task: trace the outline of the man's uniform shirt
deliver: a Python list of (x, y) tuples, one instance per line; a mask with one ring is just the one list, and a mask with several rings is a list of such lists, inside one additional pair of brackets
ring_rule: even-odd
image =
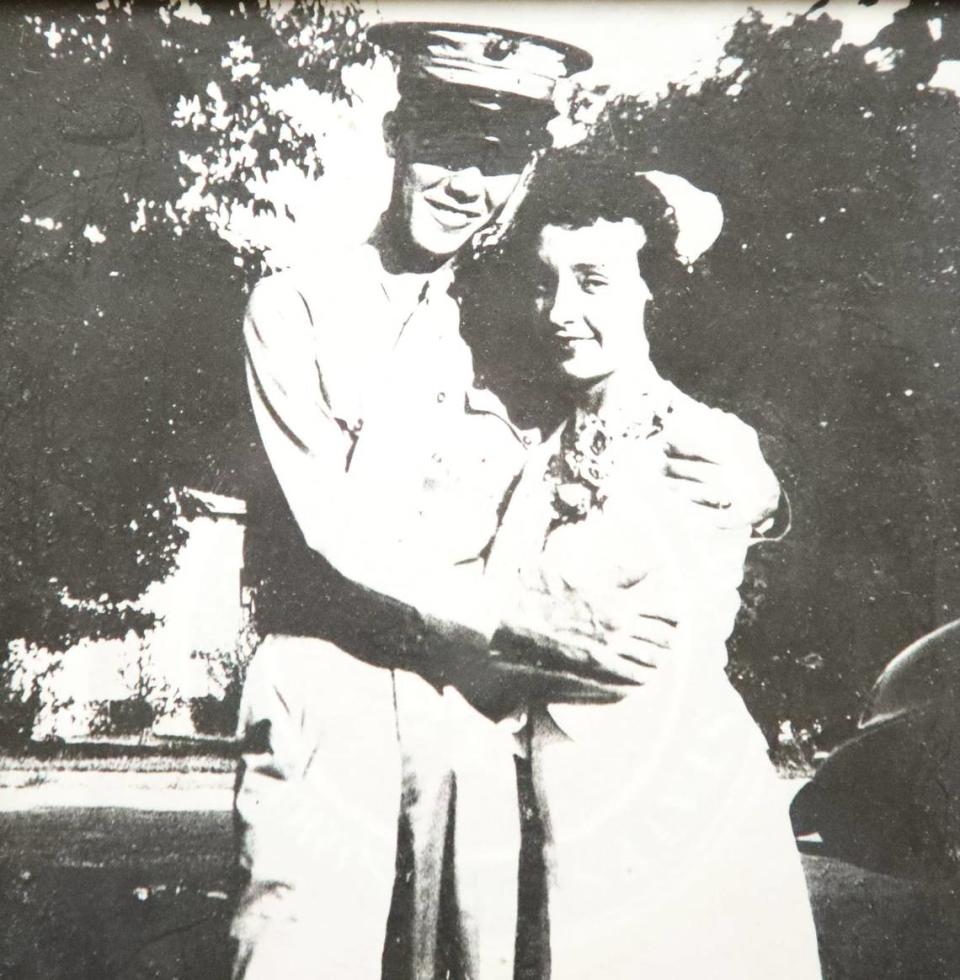
[[(529, 447), (542, 441), (539, 431), (517, 428), (492, 390), (476, 386), (470, 349), (459, 334), (459, 310), (447, 291), (451, 274), (446, 267), (427, 277), (396, 277), (384, 273), (377, 251), (369, 244), (324, 266), (321, 275), (290, 271), (264, 279), (253, 292), (245, 325), (249, 380), (258, 426), (273, 469), (306, 543), (347, 575), (428, 608), (437, 601), (437, 592), (460, 592), (453, 569), (479, 569), (479, 558), (494, 535), (503, 498), (522, 468)], [(462, 595), (445, 597), (467, 622), (481, 614)]]
[[(296, 948), (321, 971), (336, 975), (379, 948), (387, 926), (386, 975), (434, 976), (451, 967), (436, 960), (446, 817), (452, 806), (455, 770), (461, 804), (476, 786), (484, 801), (455, 825), (460, 854), (484, 854), (485, 875), (462, 876), (456, 900), (483, 946), (457, 928), (458, 974), (511, 977), (517, 910), (514, 883), (520, 843), (511, 726), (492, 725), (452, 689), (403, 669), (392, 673), (392, 699), (382, 683), (388, 672), (355, 661), (355, 634), (397, 649), (374, 662), (411, 664), (402, 648), (423, 627), (422, 614), (457, 622), (489, 635), (497, 623), (483, 599), (483, 558), (498, 527), (502, 504), (541, 433), (516, 427), (493, 392), (475, 384), (471, 351), (459, 333), (459, 308), (449, 295), (449, 269), (424, 277), (395, 277), (384, 272), (376, 250), (368, 245), (325, 264), (319, 275), (292, 270), (264, 279), (253, 291), (245, 323), (248, 375), (257, 423), (274, 475), (297, 525), (292, 528), (280, 500), (249, 531), (261, 549), (272, 550), (272, 570), (257, 602), (264, 632), (321, 636), (328, 644), (265, 644), (251, 669), (240, 720), (246, 733), (269, 731), (264, 744), (248, 739), (237, 804), (248, 883), (234, 927), (246, 980), (270, 975), (270, 962)], [(303, 542), (342, 575), (399, 601), (417, 615), (382, 618), (366, 590), (355, 603), (330, 598), (322, 568), (307, 559)], [(337, 858), (329, 849), (380, 856), (367, 872), (367, 893), (342, 915), (326, 901), (340, 888)], [(315, 822), (325, 840), (292, 849), (297, 824)], [(407, 828), (407, 850), (387, 858), (382, 842), (396, 839), (398, 810)], [(493, 860), (482, 844), (495, 825), (506, 848)], [(386, 913), (395, 864), (405, 869), (389, 918)], [(356, 873), (346, 870), (342, 887), (356, 889)], [(388, 959), (400, 949), (402, 965)]]

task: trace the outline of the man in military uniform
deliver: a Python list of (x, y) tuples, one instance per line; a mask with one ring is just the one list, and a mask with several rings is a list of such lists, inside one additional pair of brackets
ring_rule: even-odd
[[(391, 203), (367, 244), (341, 251), (333, 241), (324, 268), (293, 269), (261, 281), (251, 296), (245, 327), (250, 387), (257, 422), (276, 482), (249, 533), (263, 576), (258, 596), (259, 627), (265, 638), (250, 669), (240, 717), (246, 752), (236, 798), (247, 884), (235, 922), (237, 977), (396, 976), (512, 976), (516, 917), (516, 855), (490, 855), (490, 888), (471, 876), (455, 882), (446, 872), (450, 846), (469, 853), (473, 827), (454, 824), (458, 768), (475, 770), (511, 736), (465, 701), (497, 713), (497, 698), (513, 685), (535, 683), (554, 700), (604, 700), (617, 696), (610, 686), (572, 671), (544, 671), (531, 664), (508, 666), (491, 654), (494, 634), (505, 626), (549, 645), (556, 663), (566, 647), (559, 610), (535, 623), (511, 621), (511, 611), (492, 607), (483, 587), (483, 561), (506, 495), (541, 432), (518, 424), (495, 393), (474, 375), (472, 352), (460, 335), (458, 309), (447, 291), (452, 275), (449, 259), (498, 213), (536, 149), (548, 143), (556, 80), (590, 66), (590, 55), (566, 44), (498, 30), (445, 25), (395, 24), (373, 28), (369, 37), (398, 58), (400, 102), (384, 121), (384, 138), (396, 164)], [(778, 488), (750, 434), (719, 414), (715, 428), (665, 462), (691, 500), (760, 522), (775, 505)], [(520, 839), (515, 786), (486, 784), (485, 820), (504, 824), (499, 839)], [(621, 638), (623, 643), (668, 642), (647, 619), (648, 635)], [(728, 486), (762, 487), (752, 499), (732, 498)], [(724, 481), (731, 469), (751, 471), (757, 480)]]

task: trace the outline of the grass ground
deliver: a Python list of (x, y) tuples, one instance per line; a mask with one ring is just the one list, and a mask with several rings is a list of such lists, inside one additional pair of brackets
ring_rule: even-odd
[(238, 748), (235, 740), (222, 738), (170, 738), (142, 743), (134, 737), (125, 741), (109, 740), (54, 744), (30, 743), (18, 751), (9, 747), (0, 750), (0, 772), (15, 770), (34, 770), (39, 773), (50, 771), (157, 772), (183, 773), (188, 772), (229, 772), (235, 769)]
[[(59, 808), (0, 814), (0, 975), (7, 980), (225, 980), (228, 974), (229, 948), (227, 934), (233, 888), (230, 814)], [(815, 910), (827, 980), (952, 980), (960, 976), (960, 882), (918, 882), (876, 874), (827, 858), (808, 854), (804, 860)]]

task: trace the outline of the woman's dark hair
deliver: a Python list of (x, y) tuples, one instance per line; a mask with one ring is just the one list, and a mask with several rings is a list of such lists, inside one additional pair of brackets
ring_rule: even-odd
[(676, 253), (677, 228), (672, 209), (654, 184), (646, 178), (636, 164), (615, 151), (601, 150), (588, 145), (546, 152), (538, 163), (512, 225), (502, 238), (501, 251), (514, 262), (524, 263), (535, 255), (537, 238), (544, 227), (550, 225), (572, 228), (586, 227), (601, 219), (612, 222), (633, 219), (645, 229), (647, 239), (638, 256), (640, 271), (655, 297), (661, 286), (669, 288), (680, 268)]
[(545, 368), (551, 362), (529, 325), (538, 273), (537, 247), (541, 230), (548, 225), (572, 228), (586, 227), (601, 219), (612, 222), (633, 219), (644, 228), (647, 240), (638, 253), (638, 267), (653, 296), (651, 311), (680, 290), (684, 270), (676, 255), (677, 226), (671, 209), (657, 187), (640, 173), (641, 168), (615, 149), (588, 144), (548, 151), (538, 161), (521, 204), (496, 245), (484, 247), (458, 260), (454, 291), (461, 308), (461, 331), (474, 350), (475, 367), (498, 391), (514, 412), (535, 422), (540, 412), (559, 407), (563, 389)]

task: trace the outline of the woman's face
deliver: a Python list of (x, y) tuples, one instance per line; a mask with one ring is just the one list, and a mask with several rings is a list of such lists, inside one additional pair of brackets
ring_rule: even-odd
[(651, 294), (639, 271), (637, 255), (647, 240), (643, 227), (630, 218), (615, 222), (599, 219), (590, 226), (572, 228), (547, 224), (539, 235), (536, 307), (537, 330), (557, 359), (558, 366), (569, 378), (587, 382), (600, 381), (621, 366), (636, 367), (649, 359), (649, 347), (644, 330), (644, 308)]

